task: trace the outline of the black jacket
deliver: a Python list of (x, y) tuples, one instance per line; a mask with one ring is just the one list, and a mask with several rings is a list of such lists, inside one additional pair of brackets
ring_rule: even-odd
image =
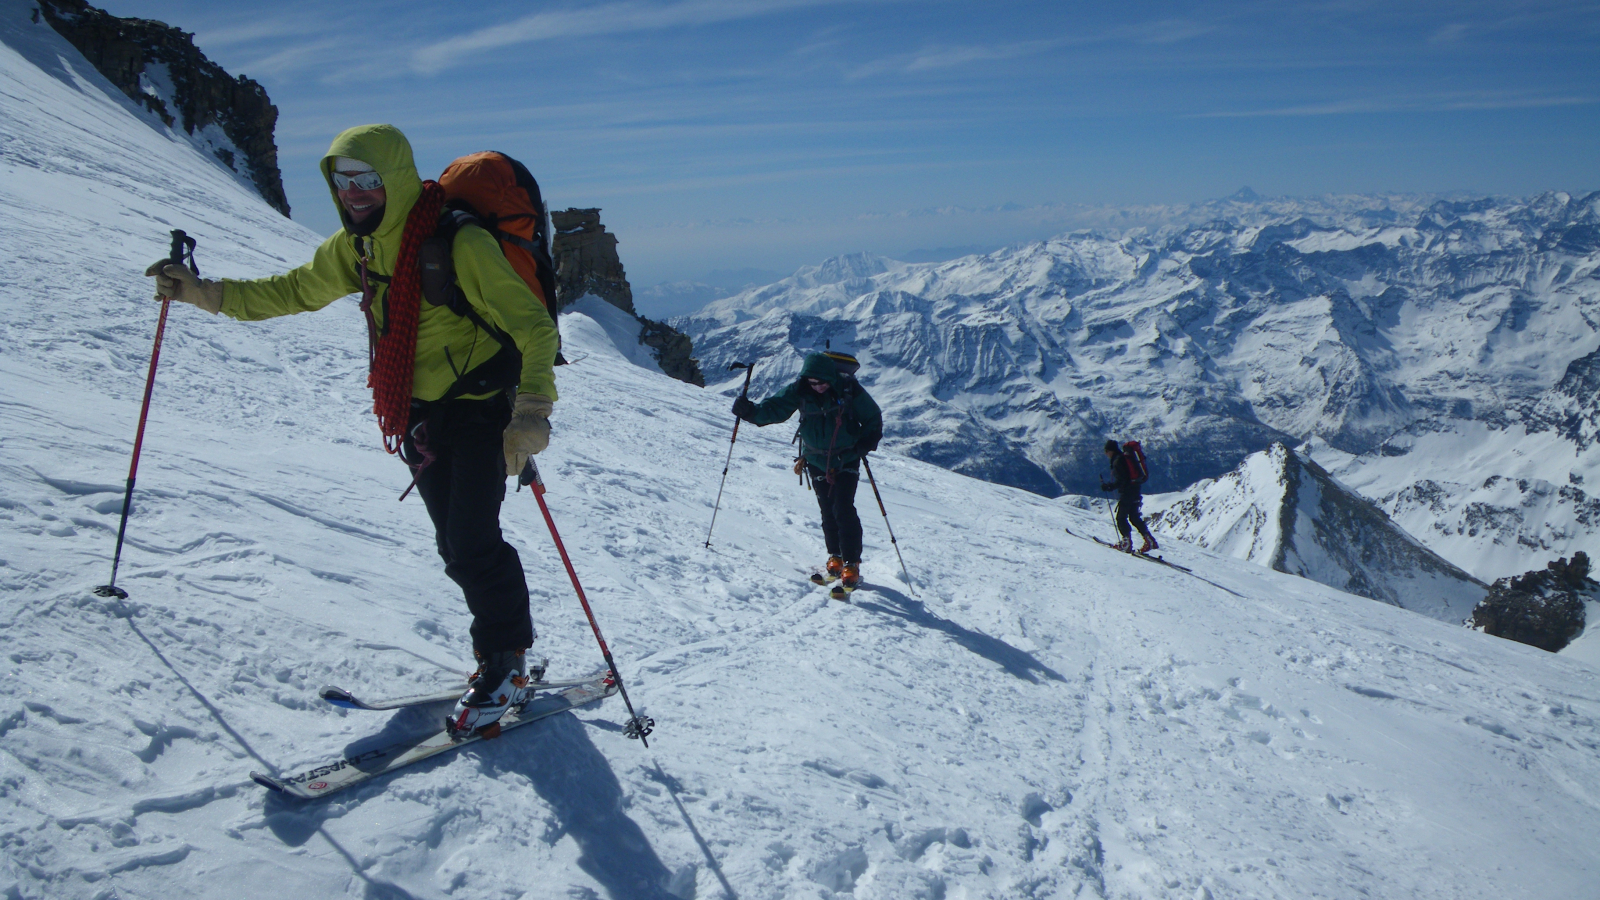
[(1119, 450), (1109, 458), (1109, 466), (1113, 481), (1110, 485), (1102, 482), (1102, 490), (1115, 490), (1122, 499), (1139, 499), (1142, 495), (1142, 484), (1135, 480), (1131, 471), (1130, 462), (1124, 453)]

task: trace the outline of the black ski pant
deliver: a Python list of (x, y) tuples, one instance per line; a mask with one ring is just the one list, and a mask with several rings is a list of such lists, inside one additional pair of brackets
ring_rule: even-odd
[(1141, 515), (1142, 496), (1138, 494), (1120, 496), (1115, 509), (1116, 523), (1117, 530), (1124, 540), (1131, 540), (1131, 531), (1134, 526), (1147, 541), (1154, 541)]
[(842, 557), (847, 563), (859, 564), (862, 554), (863, 528), (855, 507), (854, 500), (859, 480), (859, 471), (833, 470), (831, 484), (827, 475), (813, 468), (810, 473), (820, 508), (825, 542), (829, 555)]
[(504, 395), (484, 400), (460, 399), (428, 403), (414, 400), (402, 451), (404, 460), (416, 471), (416, 487), (434, 524), (438, 551), (444, 562), (446, 574), (460, 586), (473, 619), (471, 633), (474, 650), (482, 653), (530, 648), (535, 636), (529, 609), (529, 593), (519, 555), (503, 538), (498, 515), (507, 489), (502, 434), (511, 417), (511, 405)]

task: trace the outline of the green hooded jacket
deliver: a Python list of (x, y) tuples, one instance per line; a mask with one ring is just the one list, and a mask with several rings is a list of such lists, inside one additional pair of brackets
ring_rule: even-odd
[[(780, 392), (756, 405), (756, 412), (747, 420), (759, 426), (786, 421), (798, 410), (801, 414), (800, 431), (801, 451), (808, 465), (822, 471), (856, 468), (857, 463), (882, 437), (882, 414), (878, 405), (858, 382), (840, 374), (833, 360), (823, 353), (812, 353), (805, 358), (800, 377)], [(828, 381), (832, 387), (820, 394), (805, 382), (808, 377)]]
[[(281, 275), (259, 280), (224, 280), (222, 312), (238, 320), (258, 320), (320, 309), (340, 298), (361, 291), (357, 240), (365, 240), (369, 253), (368, 276), (377, 292), (372, 311), (381, 329), (384, 319), (383, 302), (396, 264), (405, 223), (423, 188), (408, 140), (391, 124), (352, 127), (336, 137), (321, 162), (321, 171), (345, 226), (320, 245), (309, 263)], [(555, 325), (544, 306), (506, 260), (496, 240), (483, 228), (462, 227), (453, 244), (453, 256), (459, 287), (483, 320), (510, 335), (523, 356), (519, 391), (557, 399), (553, 368), (558, 341)], [(432, 401), (443, 396), (460, 374), (490, 359), (502, 346), (465, 317), (421, 301), (412, 392), (415, 398)], [(334, 159), (342, 156), (367, 162), (382, 176), (386, 195), (383, 219), (368, 238), (355, 237), (330, 179)], [(492, 393), (465, 396), (478, 399)]]

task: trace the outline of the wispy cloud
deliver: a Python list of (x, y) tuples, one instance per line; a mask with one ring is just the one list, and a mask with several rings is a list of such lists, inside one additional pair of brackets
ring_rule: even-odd
[(1112, 32), (1108, 37), (1119, 37), (1139, 43), (1157, 45), (1170, 45), (1188, 41), (1216, 31), (1216, 26), (1204, 23), (1180, 19), (1170, 19), (1131, 26)]
[(537, 13), (509, 22), (495, 25), (426, 45), (412, 54), (411, 65), (418, 72), (433, 73), (452, 66), (475, 54), (504, 47), (560, 39), (699, 26), (766, 16), (791, 10), (861, 0), (686, 0), (678, 3), (661, 4), (630, 1), (589, 7)]
[(1438, 45), (1454, 44), (1460, 42), (1470, 29), (1466, 23), (1456, 22), (1439, 27), (1428, 38), (1428, 43)]
[(1072, 46), (1121, 43), (1164, 45), (1180, 43), (1214, 31), (1215, 26), (1184, 20), (1164, 20), (1118, 27), (1095, 33), (990, 44), (930, 45), (916, 51), (884, 57), (850, 68), (846, 77), (856, 80), (886, 73), (909, 74), (1028, 57)]
[(1571, 94), (1542, 96), (1496, 92), (1479, 92), (1424, 96), (1351, 99), (1266, 109), (1196, 113), (1183, 118), (1229, 118), (1298, 117), (1403, 112), (1442, 112), (1544, 108), (1588, 105), (1600, 103), (1600, 96)]
[(215, 27), (204, 27), (196, 31), (196, 44), (214, 49), (288, 37), (298, 37), (324, 33), (329, 30), (329, 23), (312, 21), (300, 16), (278, 17), (280, 18), (254, 19), (238, 24)]
[(992, 45), (934, 45), (912, 52), (879, 59), (851, 69), (846, 77), (860, 79), (888, 72), (915, 73), (944, 69), (984, 62), (1000, 61), (1034, 55), (1063, 46), (1063, 40), (1036, 40)]
[(243, 69), (255, 75), (279, 75), (306, 68), (322, 67), (342, 55), (340, 50), (348, 45), (339, 39), (328, 38), (298, 43), (246, 63)]

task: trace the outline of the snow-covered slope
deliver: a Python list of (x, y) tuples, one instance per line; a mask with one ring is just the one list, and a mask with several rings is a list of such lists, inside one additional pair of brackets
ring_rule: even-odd
[[(1396, 494), (1431, 478), (1451, 512), (1405, 520), (1432, 547), (1435, 526), (1457, 533), (1469, 488), (1504, 469), (1472, 469), (1418, 453), (1393, 463), (1428, 436), (1523, 428), (1542, 433), (1547, 455), (1592, 477), (1596, 459), (1581, 435), (1592, 431), (1593, 375), (1568, 368), (1600, 347), (1594, 320), (1600, 293), (1600, 196), (1553, 193), (1530, 199), (1393, 205), (1388, 197), (1318, 202), (1230, 203), (1227, 217), (1152, 233), (1081, 233), (942, 264), (907, 264), (861, 255), (830, 260), (773, 285), (721, 300), (675, 322), (692, 336), (707, 372), (722, 371), (730, 360), (763, 359), (757, 378), (763, 392), (795, 375), (798, 348), (828, 340), (851, 346), (864, 361), (861, 378), (898, 417), (885, 446), (961, 472), (1046, 493), (1092, 493), (1105, 437), (1140, 438), (1152, 452), (1154, 489), (1169, 491), (1224, 473), (1271, 443), (1314, 440), (1378, 468), (1405, 466), (1413, 477), (1375, 494), (1398, 519), (1414, 508)], [(1435, 549), (1482, 578), (1522, 570), (1578, 548), (1596, 552), (1593, 510), (1577, 499), (1551, 503), (1550, 519), (1525, 518)], [(1499, 570), (1475, 566), (1519, 546), (1535, 549)], [(1364, 491), (1377, 475), (1348, 480)]]
[[(155, 312), (142, 271), (176, 225), (199, 235), (207, 274), (264, 274), (305, 258), (314, 242), (183, 146), (166, 140), (87, 80), (60, 80), (26, 60), (71, 59), (66, 48), (28, 29), (25, 5), (0, 0), (0, 124), (31, 116), (38, 130), (0, 145), (0, 189), (12, 214), (0, 218), (0, 599), (0, 896), (27, 898), (644, 898), (1577, 897), (1592, 887), (1600, 812), (1600, 670), (1197, 549), (1173, 548), (1193, 577), (1068, 536), (1097, 524), (1081, 512), (889, 453), (874, 464), (906, 559), (921, 581), (911, 596), (868, 500), (868, 588), (836, 604), (802, 579), (823, 553), (812, 498), (793, 484), (784, 428), (741, 430), (711, 551), (700, 546), (727, 446), (726, 400), (631, 364), (604, 325), (578, 312), (561, 323), (575, 364), (561, 368), (554, 443), (542, 459), (554, 513), (637, 704), (660, 722), (649, 751), (621, 736), (616, 701), (524, 729), (317, 805), (283, 804), (246, 780), (248, 770), (284, 771), (366, 738), (433, 727), (440, 710), (391, 715), (341, 712), (314, 699), (319, 684), (401, 690), (450, 682), (464, 667), (467, 613), (437, 561), (422, 505), (396, 502), (407, 472), (380, 450), (363, 386), (364, 329), (352, 302), (277, 322), (244, 324), (173, 310), (122, 573), (126, 603), (91, 595), (106, 576)], [(591, 670), (599, 658), (530, 496), (511, 493), (503, 521), (531, 576), (540, 642), (556, 676)], [(42, 170), (60, 206), (14, 204), (27, 185)]]
[(1488, 587), (1420, 544), (1369, 502), (1340, 484), (1315, 462), (1305, 461), (1281, 442), (1246, 458), (1237, 469), (1219, 478), (1200, 482), (1150, 516), (1151, 528), (1161, 534), (1459, 625), (1485, 595)]

